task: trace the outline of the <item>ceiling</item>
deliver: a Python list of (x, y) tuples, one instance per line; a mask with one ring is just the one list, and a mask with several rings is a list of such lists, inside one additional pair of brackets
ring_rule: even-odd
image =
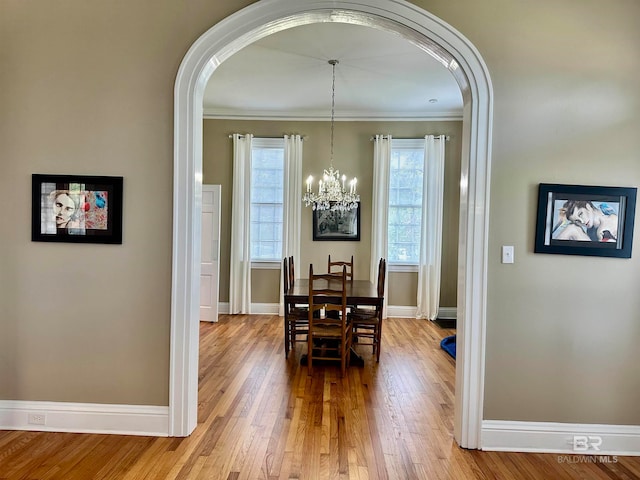
[(453, 77), (444, 66), (424, 51), (398, 35), (373, 28), (350, 24), (330, 22), (295, 27), (268, 36), (244, 48), (225, 61), (215, 70), (206, 88), (203, 102), (205, 118), (288, 119), (329, 119), (331, 111), (332, 68), (328, 61), (336, 58), (335, 120), (410, 120), (461, 119), (463, 102), (460, 89)]

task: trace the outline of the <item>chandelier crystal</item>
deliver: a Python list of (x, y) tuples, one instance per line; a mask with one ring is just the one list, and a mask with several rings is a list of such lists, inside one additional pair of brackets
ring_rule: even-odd
[(346, 175), (340, 176), (339, 170), (334, 170), (333, 165), (333, 158), (335, 111), (335, 67), (339, 60), (328, 60), (333, 69), (332, 82), (331, 131), (331, 152), (329, 169), (324, 169), (322, 180), (319, 180), (317, 193), (312, 191), (313, 181), (313, 176), (308, 176), (306, 183), (306, 190), (302, 197), (306, 207), (311, 206), (313, 210), (322, 210), (349, 211), (357, 208), (360, 198), (356, 191), (357, 183), (357, 179), (354, 178), (348, 182)]

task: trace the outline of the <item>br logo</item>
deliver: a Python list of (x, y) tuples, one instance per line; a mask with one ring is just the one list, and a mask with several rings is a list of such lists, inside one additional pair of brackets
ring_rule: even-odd
[(591, 449), (599, 452), (602, 442), (602, 438), (599, 436), (593, 436), (575, 435), (573, 438), (573, 451), (587, 451)]

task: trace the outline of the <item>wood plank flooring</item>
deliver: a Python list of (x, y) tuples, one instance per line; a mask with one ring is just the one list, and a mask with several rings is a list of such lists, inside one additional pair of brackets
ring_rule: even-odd
[(640, 479), (640, 457), (618, 457), (616, 463), (567, 463), (568, 456), (473, 451), (459, 448), (452, 437), (455, 361), (439, 348), (440, 339), (455, 332), (423, 320), (393, 318), (384, 322), (381, 361), (376, 365), (370, 347), (356, 346), (366, 363), (363, 367), (350, 367), (346, 378), (340, 378), (338, 366), (314, 366), (313, 377), (298, 363), (304, 348), (302, 344), (285, 361), (281, 317), (256, 315), (250, 316), (222, 316), (219, 324), (201, 324), (198, 427), (189, 438), (159, 438), (105, 435), (0, 431), (0, 480), (63, 480), (262, 479), (400, 479), (546, 479)]

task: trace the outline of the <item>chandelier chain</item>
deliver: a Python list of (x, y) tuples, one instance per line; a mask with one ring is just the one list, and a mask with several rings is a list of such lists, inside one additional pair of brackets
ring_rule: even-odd
[(330, 60), (329, 62), (332, 66), (332, 94), (331, 117), (331, 124), (330, 147), (330, 166), (333, 167), (334, 149), (334, 133), (335, 111), (335, 70), (338, 60)]

